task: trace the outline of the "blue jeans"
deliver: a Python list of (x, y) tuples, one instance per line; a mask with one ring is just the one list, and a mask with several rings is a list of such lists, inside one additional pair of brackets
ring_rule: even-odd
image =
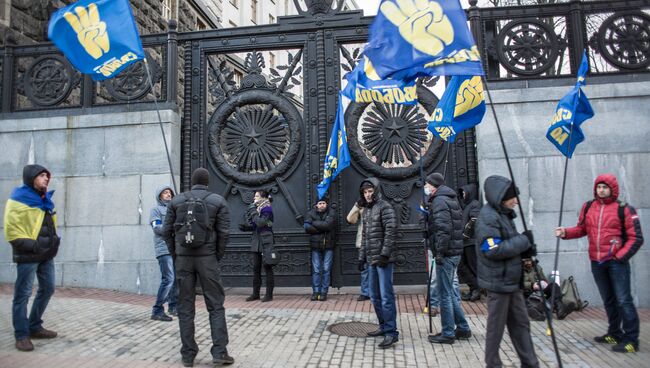
[(372, 303), (381, 329), (385, 336), (398, 336), (396, 317), (396, 305), (395, 296), (393, 288), (393, 275), (394, 263), (389, 263), (386, 267), (370, 266), (368, 268), (370, 298)]
[(360, 284), (360, 295), (369, 297), (369, 279), (368, 275), (369, 269), (369, 264), (366, 263), (365, 269), (360, 273), (360, 279), (361, 277)]
[(312, 285), (313, 293), (318, 293), (322, 295), (327, 295), (330, 284), (331, 271), (333, 260), (333, 249), (326, 249), (324, 250), (312, 250)]
[(601, 264), (592, 260), (591, 267), (593, 276), (604, 304), (609, 323), (608, 334), (613, 336), (625, 343), (631, 342), (638, 343), (639, 333), (639, 318), (631, 295), (630, 272), (630, 266), (629, 262), (619, 262), (611, 260)]
[[(433, 273), (431, 274), (430, 291), (430, 303), (433, 308), (439, 308), (440, 302), (439, 304), (438, 284), (436, 274), (436, 266), (434, 257), (432, 256), (432, 252), (428, 249), (429, 260), (429, 264), (433, 269)], [(453, 282), (454, 294), (459, 303), (461, 301), (460, 297), (459, 284), (457, 273), (455, 273)]]
[(436, 274), (438, 282), (438, 291), (441, 301), (440, 310), (442, 329), (442, 337), (454, 338), (456, 328), (460, 331), (469, 331), (470, 329), (465, 317), (459, 301), (455, 293), (453, 282), (456, 277), (456, 271), (460, 260), (460, 256), (443, 257), (443, 265), (436, 265)]
[(177, 283), (175, 279), (175, 275), (172, 256), (170, 255), (166, 255), (158, 257), (158, 261), (162, 278), (158, 291), (156, 301), (151, 313), (154, 315), (160, 315), (164, 313), (164, 303), (168, 302), (168, 307), (170, 311), (176, 309), (178, 298), (178, 292)]
[[(14, 288), (14, 295), (12, 307), (12, 318), (15, 336), (16, 340), (21, 340), (29, 337), (31, 333), (37, 332), (43, 329), (42, 324), (42, 317), (50, 299), (55, 290), (55, 269), (53, 260), (52, 259), (38, 263), (17, 263), (17, 276)], [(37, 277), (39, 286), (28, 319), (27, 314), (27, 307), (29, 299), (32, 293), (33, 284), (35, 275)]]

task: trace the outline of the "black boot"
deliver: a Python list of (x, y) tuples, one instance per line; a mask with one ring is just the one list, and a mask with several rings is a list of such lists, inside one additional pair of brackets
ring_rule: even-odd
[(473, 302), (478, 301), (480, 300), (481, 296), (480, 291), (477, 289), (473, 289), (475, 290), (472, 290), (469, 297), (469, 301)]
[(258, 293), (254, 293), (250, 295), (250, 296), (245, 299), (246, 302), (254, 301), (255, 300), (259, 300), (260, 298), (259, 291)]

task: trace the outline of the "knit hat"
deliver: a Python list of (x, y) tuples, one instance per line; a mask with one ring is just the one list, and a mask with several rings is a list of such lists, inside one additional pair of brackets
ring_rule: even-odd
[(197, 168), (193, 173), (191, 179), (191, 184), (192, 186), (197, 185), (201, 185), (208, 186), (209, 184), (209, 173), (207, 169), (203, 168)]
[(518, 188), (513, 184), (511, 184), (504, 194), (502, 201), (505, 201), (515, 197), (520, 193)]
[(443, 184), (444, 184), (444, 178), (442, 174), (435, 172), (433, 173), (432, 173), (427, 176), (425, 181), (430, 184), (436, 188), (437, 188)]
[(374, 186), (372, 182), (368, 180), (364, 180), (361, 184), (361, 190), (362, 190), (370, 188), (374, 188)]

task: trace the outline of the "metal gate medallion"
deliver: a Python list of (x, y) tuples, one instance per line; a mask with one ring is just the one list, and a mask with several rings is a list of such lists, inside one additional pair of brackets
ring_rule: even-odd
[(327, 330), (332, 333), (342, 336), (355, 337), (368, 337), (367, 333), (373, 331), (377, 330), (379, 328), (378, 324), (363, 322), (356, 322), (344, 322), (338, 323), (328, 326)]

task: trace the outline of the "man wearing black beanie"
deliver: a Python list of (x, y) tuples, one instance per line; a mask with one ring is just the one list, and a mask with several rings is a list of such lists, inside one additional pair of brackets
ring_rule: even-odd
[(499, 349), (506, 325), (511, 339), (523, 367), (539, 367), (530, 332), (530, 324), (525, 301), (521, 288), (522, 270), (522, 259), (535, 256), (533, 233), (529, 230), (519, 234), (513, 220), (516, 216), (514, 209), (518, 204), (517, 189), (512, 181), (502, 176), (494, 175), (485, 179), (484, 188), (487, 205), (483, 206), (477, 219), (475, 232), (479, 287), (486, 289), (488, 293), (487, 301), (488, 315), (486, 333), (485, 360), (486, 367), (502, 367), (502, 362), (499, 353)]
[(227, 204), (223, 197), (208, 191), (209, 173), (205, 168), (198, 168), (193, 173), (191, 179), (191, 189), (173, 198), (169, 204), (163, 227), (162, 235), (175, 261), (176, 274), (179, 289), (178, 316), (182, 346), (181, 350), (182, 362), (185, 367), (192, 367), (199, 348), (194, 338), (195, 297), (195, 288), (198, 278), (203, 288), (204, 298), (209, 315), (212, 341), (211, 352), (214, 364), (225, 365), (234, 363), (234, 359), (227, 352), (228, 336), (224, 306), (225, 296), (220, 277), (220, 261), (224, 256), (229, 235), (229, 214)]
[(435, 258), (435, 268), (442, 329), (441, 333), (429, 336), (429, 341), (433, 343), (452, 344), (458, 339), (469, 339), (471, 335), (471, 330), (466, 320), (453, 285), (463, 249), (463, 235), (462, 210), (455, 191), (444, 185), (444, 177), (439, 173), (432, 173), (426, 177), (424, 189), (430, 203), (428, 207), (427, 225), (429, 237), (429, 246)]

